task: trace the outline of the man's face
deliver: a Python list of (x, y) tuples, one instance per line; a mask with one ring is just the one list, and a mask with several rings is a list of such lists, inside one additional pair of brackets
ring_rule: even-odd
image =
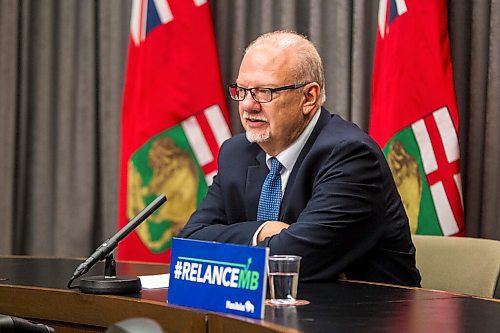
[[(274, 92), (272, 101), (267, 103), (259, 103), (254, 100), (249, 92), (244, 100), (239, 102), (239, 112), (241, 121), (249, 141), (258, 143), (268, 154), (275, 156), (295, 141), (302, 132), (306, 125), (306, 118), (301, 109), (305, 99), (302, 88), (298, 89)], [(236, 83), (240, 86), (246, 88), (275, 88), (298, 83), (294, 81), (293, 75), (296, 64), (292, 54), (270, 47), (262, 47), (258, 46), (249, 50), (243, 58)]]

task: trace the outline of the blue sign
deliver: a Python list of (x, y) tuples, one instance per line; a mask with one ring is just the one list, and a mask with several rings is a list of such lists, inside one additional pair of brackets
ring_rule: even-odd
[(170, 278), (168, 294), (168, 303), (173, 304), (244, 316), (253, 318), (262, 319), (264, 314), (264, 303), (266, 287), (266, 264), (269, 252), (268, 248), (218, 243), (174, 238), (172, 242), (172, 253), (170, 271)]

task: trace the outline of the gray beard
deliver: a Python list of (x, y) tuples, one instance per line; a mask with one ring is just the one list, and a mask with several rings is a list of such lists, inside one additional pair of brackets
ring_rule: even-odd
[(260, 143), (264, 142), (268, 140), (270, 136), (269, 130), (266, 130), (265, 133), (261, 134), (252, 133), (251, 131), (246, 131), (246, 137), (249, 142), (254, 143)]

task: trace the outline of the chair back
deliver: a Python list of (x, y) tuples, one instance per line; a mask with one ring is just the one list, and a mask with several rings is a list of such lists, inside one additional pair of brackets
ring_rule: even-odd
[(486, 297), (500, 298), (500, 241), (465, 237), (452, 237), (411, 235), (416, 249), (416, 262), (422, 277), (422, 287), (427, 288)]

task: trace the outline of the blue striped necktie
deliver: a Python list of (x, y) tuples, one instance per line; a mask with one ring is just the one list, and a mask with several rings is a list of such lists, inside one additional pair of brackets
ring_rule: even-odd
[(263, 184), (258, 205), (257, 218), (258, 221), (277, 221), (279, 213), (281, 199), (282, 187), (280, 171), (281, 171), (282, 165), (275, 157), (271, 157), (271, 168)]

